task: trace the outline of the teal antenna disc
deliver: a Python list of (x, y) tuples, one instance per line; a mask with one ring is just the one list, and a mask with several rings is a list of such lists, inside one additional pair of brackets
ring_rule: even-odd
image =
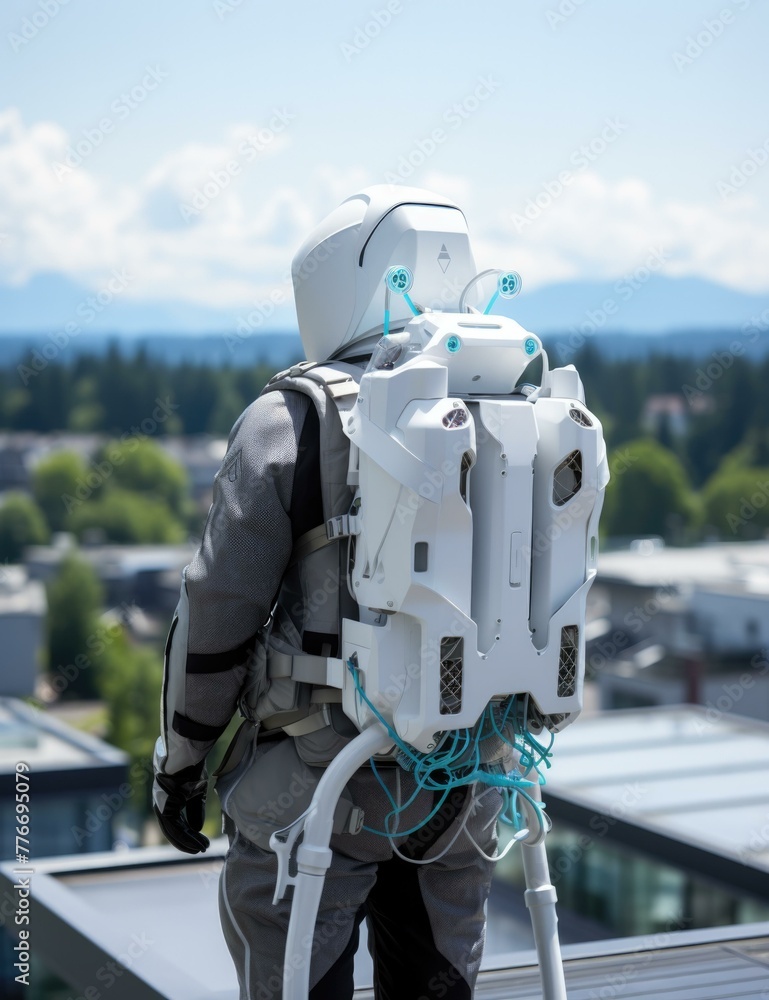
[(386, 273), (385, 281), (388, 288), (394, 293), (404, 295), (410, 290), (413, 284), (413, 276), (411, 270), (405, 266), (392, 266)]
[(498, 291), (500, 296), (504, 298), (512, 298), (520, 292), (522, 285), (522, 280), (520, 274), (515, 271), (508, 271), (500, 274), (498, 278)]

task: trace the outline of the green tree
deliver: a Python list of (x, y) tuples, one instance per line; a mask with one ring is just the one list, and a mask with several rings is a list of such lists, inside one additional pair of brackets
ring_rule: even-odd
[(162, 652), (131, 643), (122, 628), (112, 626), (110, 630), (111, 641), (106, 647), (99, 666), (99, 688), (108, 709), (108, 724), (106, 740), (129, 754), (131, 760), (130, 775), (133, 807), (143, 816), (149, 814), (151, 803), (152, 756), (160, 725), (160, 697), (162, 682)]
[(30, 402), (30, 394), (28, 390), (7, 380), (0, 397), (0, 412), (2, 416), (3, 426), (19, 429), (26, 429), (28, 425), (28, 418)]
[(750, 540), (765, 537), (769, 529), (769, 468), (741, 467), (733, 459), (724, 461), (704, 487), (703, 499), (707, 524), (715, 528), (722, 537), (729, 540)]
[(59, 451), (42, 461), (35, 469), (32, 478), (32, 489), (35, 499), (43, 511), (52, 531), (66, 530), (71, 500), (66, 499), (76, 497), (78, 489), (82, 490), (88, 470), (84, 462), (78, 454), (68, 451)]
[(94, 456), (94, 467), (103, 470), (103, 482), (104, 492), (118, 488), (140, 494), (144, 497), (164, 502), (173, 514), (179, 517), (186, 516), (189, 491), (188, 480), (185, 469), (154, 441), (130, 438), (120, 441), (109, 441)]
[(210, 434), (225, 436), (229, 435), (231, 428), (245, 408), (245, 404), (242, 398), (235, 390), (228, 393), (220, 395), (217, 404), (212, 412), (207, 430)]
[(660, 445), (675, 454), (675, 441), (670, 418), (669, 413), (662, 412), (656, 427), (655, 438)]
[(48, 609), (47, 622), (48, 650), (48, 668), (54, 690), (64, 697), (94, 698), (98, 696), (97, 676), (99, 655), (103, 644), (98, 618), (103, 599), (103, 589), (92, 568), (75, 555), (68, 555), (62, 560), (58, 572), (47, 588)]
[(731, 471), (741, 471), (747, 469), (769, 467), (769, 429), (763, 425), (757, 425), (749, 430), (741, 444), (727, 453), (723, 458), (715, 473), (721, 473)]
[(48, 541), (50, 534), (43, 512), (35, 501), (25, 494), (12, 492), (7, 495), (0, 509), (0, 561), (17, 562), (21, 559), (25, 547), (34, 544), (43, 544)]
[(70, 529), (81, 539), (93, 538), (123, 544), (174, 544), (183, 541), (186, 535), (185, 529), (164, 501), (116, 487), (106, 490), (96, 499), (85, 501), (72, 511), (69, 522)]
[(696, 525), (698, 518), (698, 505), (681, 462), (672, 452), (651, 439), (638, 439), (617, 449), (610, 457), (612, 479), (607, 489), (602, 520), (602, 531), (610, 536), (658, 535), (670, 540), (679, 541)]
[(98, 401), (98, 386), (97, 381), (94, 377), (73, 372), (73, 397), (71, 407), (68, 414), (68, 428), (74, 431), (82, 433), (97, 430), (104, 426), (105, 418), (104, 408)]
[[(155, 743), (160, 731), (160, 704), (162, 681), (162, 649), (135, 645), (120, 625), (111, 624), (108, 631), (110, 637), (99, 664), (98, 681), (100, 691), (108, 710), (107, 741), (127, 752), (131, 758), (130, 773), (131, 795), (125, 804), (137, 814), (140, 822), (151, 814), (152, 757)], [(242, 720), (236, 717), (208, 755), (207, 764), (209, 775), (216, 769)], [(216, 796), (210, 794), (207, 802), (205, 832), (213, 838), (221, 830), (221, 814)]]

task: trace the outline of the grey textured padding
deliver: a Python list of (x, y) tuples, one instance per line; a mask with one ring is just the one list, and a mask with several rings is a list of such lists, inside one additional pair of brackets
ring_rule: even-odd
[(216, 741), (210, 740), (201, 740), (187, 739), (186, 742), (189, 748), (199, 760), (203, 759), (213, 748)]
[[(294, 739), (267, 740), (265, 745), (253, 739), (240, 763), (231, 773), (221, 776), (217, 781), (217, 791), (228, 813), (243, 836), (265, 850), (269, 850), (270, 836), (293, 822), (308, 809), (319, 779), (319, 770), (306, 765), (297, 753)], [(337, 833), (346, 828), (354, 804), (347, 792), (343, 792), (335, 812), (334, 829)], [(270, 755), (266, 767), (257, 763), (266, 754)]]
[(231, 431), (227, 452), (214, 482), (213, 500), (199, 549), (184, 572), (176, 625), (166, 660), (161, 712), (163, 737), (156, 759), (158, 769), (172, 774), (203, 759), (215, 742), (184, 738), (170, 727), (176, 712), (202, 725), (224, 726), (235, 713), (246, 675), (245, 663), (217, 673), (186, 673), (187, 654), (215, 654), (231, 651), (253, 636), (268, 618), (293, 547), (292, 527), (289, 513), (299, 438), (310, 401), (300, 393), (275, 391), (257, 399), (245, 410)]
[(290, 556), (293, 542), (290, 509), (297, 445), (310, 401), (300, 393), (274, 391), (259, 397), (246, 409), (233, 428), (224, 461), (214, 481), (213, 500), (200, 546), (187, 570), (187, 587), (190, 605), (190, 628), (188, 644), (189, 653), (215, 653), (230, 650), (250, 637), (266, 622)]
[(230, 670), (208, 674), (188, 674), (186, 680), (186, 702), (189, 714), (195, 721), (211, 726), (226, 726), (231, 719), (246, 673), (246, 664)]
[[(305, 645), (305, 636), (329, 638), (329, 653), (333, 656), (342, 617), (358, 618), (357, 605), (346, 590), (347, 546), (336, 543), (316, 550), (294, 562), (292, 557), (283, 579), (267, 644), (269, 649), (292, 655), (307, 652), (322, 653), (324, 649)], [(348, 513), (355, 492), (347, 482), (350, 448), (340, 417), (340, 408), (347, 409), (354, 403), (362, 370), (358, 365), (343, 364), (332, 367), (316, 366), (301, 370), (292, 369), (275, 377), (264, 390), (264, 397), (277, 392), (299, 395), (315, 408), (319, 422), (318, 457), (322, 509), (318, 511), (312, 527), (333, 517)], [(273, 684), (266, 692), (260, 692), (258, 684), (251, 684), (253, 692), (260, 696), (254, 703), (249, 697), (248, 706), (254, 717), (274, 721), (282, 713), (291, 711), (294, 702), (289, 685), (277, 690)], [(317, 762), (318, 734), (296, 737), (300, 753), (310, 762)], [(331, 731), (332, 741), (326, 740), (324, 763), (328, 763), (345, 743)], [(306, 757), (302, 750), (306, 741), (310, 743)], [(290, 696), (285, 703), (281, 703), (279, 694)]]

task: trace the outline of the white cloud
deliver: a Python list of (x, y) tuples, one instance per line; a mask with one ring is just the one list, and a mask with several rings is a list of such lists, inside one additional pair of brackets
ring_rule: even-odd
[(135, 209), (135, 201), (125, 192), (106, 199), (97, 181), (86, 171), (73, 172), (70, 184), (60, 184), (51, 168), (51, 163), (67, 143), (67, 134), (56, 125), (44, 123), (25, 128), (17, 111), (10, 109), (0, 113), (0, 212), (8, 238), (1, 248), (0, 273), (8, 283), (23, 283), (35, 272), (43, 270), (71, 273), (87, 270), (106, 255), (114, 254), (115, 234), (121, 224)]
[(125, 298), (178, 300), (229, 307), (247, 304), (264, 289), (270, 290), (286, 276), (292, 250), (319, 215), (290, 185), (271, 189), (262, 199), (257, 213), (246, 210), (244, 197), (248, 192), (248, 174), (262, 158), (278, 154), (289, 142), (289, 135), (269, 135), (247, 125), (233, 126), (220, 144), (188, 144), (163, 156), (135, 185), (114, 186), (92, 172), (86, 158), (81, 165), (69, 166), (66, 156), (71, 139), (57, 126), (48, 124), (26, 127), (15, 109), (0, 114), (0, 227), (7, 237), (0, 246), (0, 283), (22, 284), (37, 272), (59, 272), (91, 288), (99, 287), (113, 267), (124, 268), (136, 276)]
[(574, 176), (572, 182), (554, 197), (545, 192), (496, 219), (495, 233), (488, 249), (496, 253), (502, 243), (507, 245), (507, 257), (516, 257), (531, 286), (576, 278), (599, 279), (618, 277), (642, 264), (652, 248), (661, 248), (669, 260), (662, 271), (670, 276), (696, 275), (746, 291), (760, 291), (769, 288), (769, 229), (757, 221), (752, 201), (743, 198), (702, 204), (658, 199), (649, 185), (641, 179), (629, 178), (611, 183), (589, 170)]
[[(239, 309), (284, 284), (293, 251), (318, 219), (344, 197), (373, 180), (355, 164), (342, 172), (319, 163), (312, 167), (303, 190), (286, 183), (261, 191), (257, 164), (261, 158), (282, 155), (291, 143), (291, 126), (252, 143), (259, 131), (246, 123), (231, 125), (218, 143), (190, 143), (167, 153), (133, 184), (116, 185), (93, 171), (87, 157), (71, 170), (57, 170), (73, 140), (56, 124), (46, 122), (26, 126), (14, 108), (0, 113), (0, 234), (0, 283), (21, 284), (39, 272), (59, 272), (91, 288), (99, 287), (112, 268), (124, 268), (136, 276), (125, 297), (181, 301)], [(749, 291), (769, 288), (769, 228), (757, 223), (753, 202), (746, 195), (704, 204), (659, 199), (647, 183), (634, 177), (612, 182), (587, 169), (527, 220), (524, 204), (510, 205), (494, 191), (479, 190), (465, 177), (427, 172), (417, 183), (454, 196), (467, 210), (479, 266), (512, 266), (521, 272), (528, 287), (575, 279), (597, 280), (618, 277), (638, 266), (656, 246), (670, 256), (664, 272), (673, 275), (698, 275)]]

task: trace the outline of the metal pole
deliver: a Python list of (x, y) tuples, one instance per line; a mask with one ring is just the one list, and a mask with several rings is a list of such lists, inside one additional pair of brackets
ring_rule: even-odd
[(393, 741), (381, 724), (375, 722), (352, 740), (330, 763), (318, 783), (304, 828), (303, 840), (297, 850), (297, 867), (283, 968), (283, 1000), (308, 1000), (310, 965), (313, 935), (326, 874), (333, 857), (329, 846), (333, 828), (333, 819), (338, 800), (349, 779), (370, 757), (391, 747)]
[[(543, 1000), (567, 1000), (565, 981), (557, 926), (558, 922), (556, 908), (557, 896), (555, 887), (551, 884), (544, 835), (533, 838), (532, 844), (522, 841), (522, 857), (527, 888), (524, 894), (524, 899), (530, 915), (539, 963), (543, 994)], [(532, 797), (541, 802), (541, 792), (538, 784), (527, 790)], [(530, 829), (536, 829), (533, 821)]]

